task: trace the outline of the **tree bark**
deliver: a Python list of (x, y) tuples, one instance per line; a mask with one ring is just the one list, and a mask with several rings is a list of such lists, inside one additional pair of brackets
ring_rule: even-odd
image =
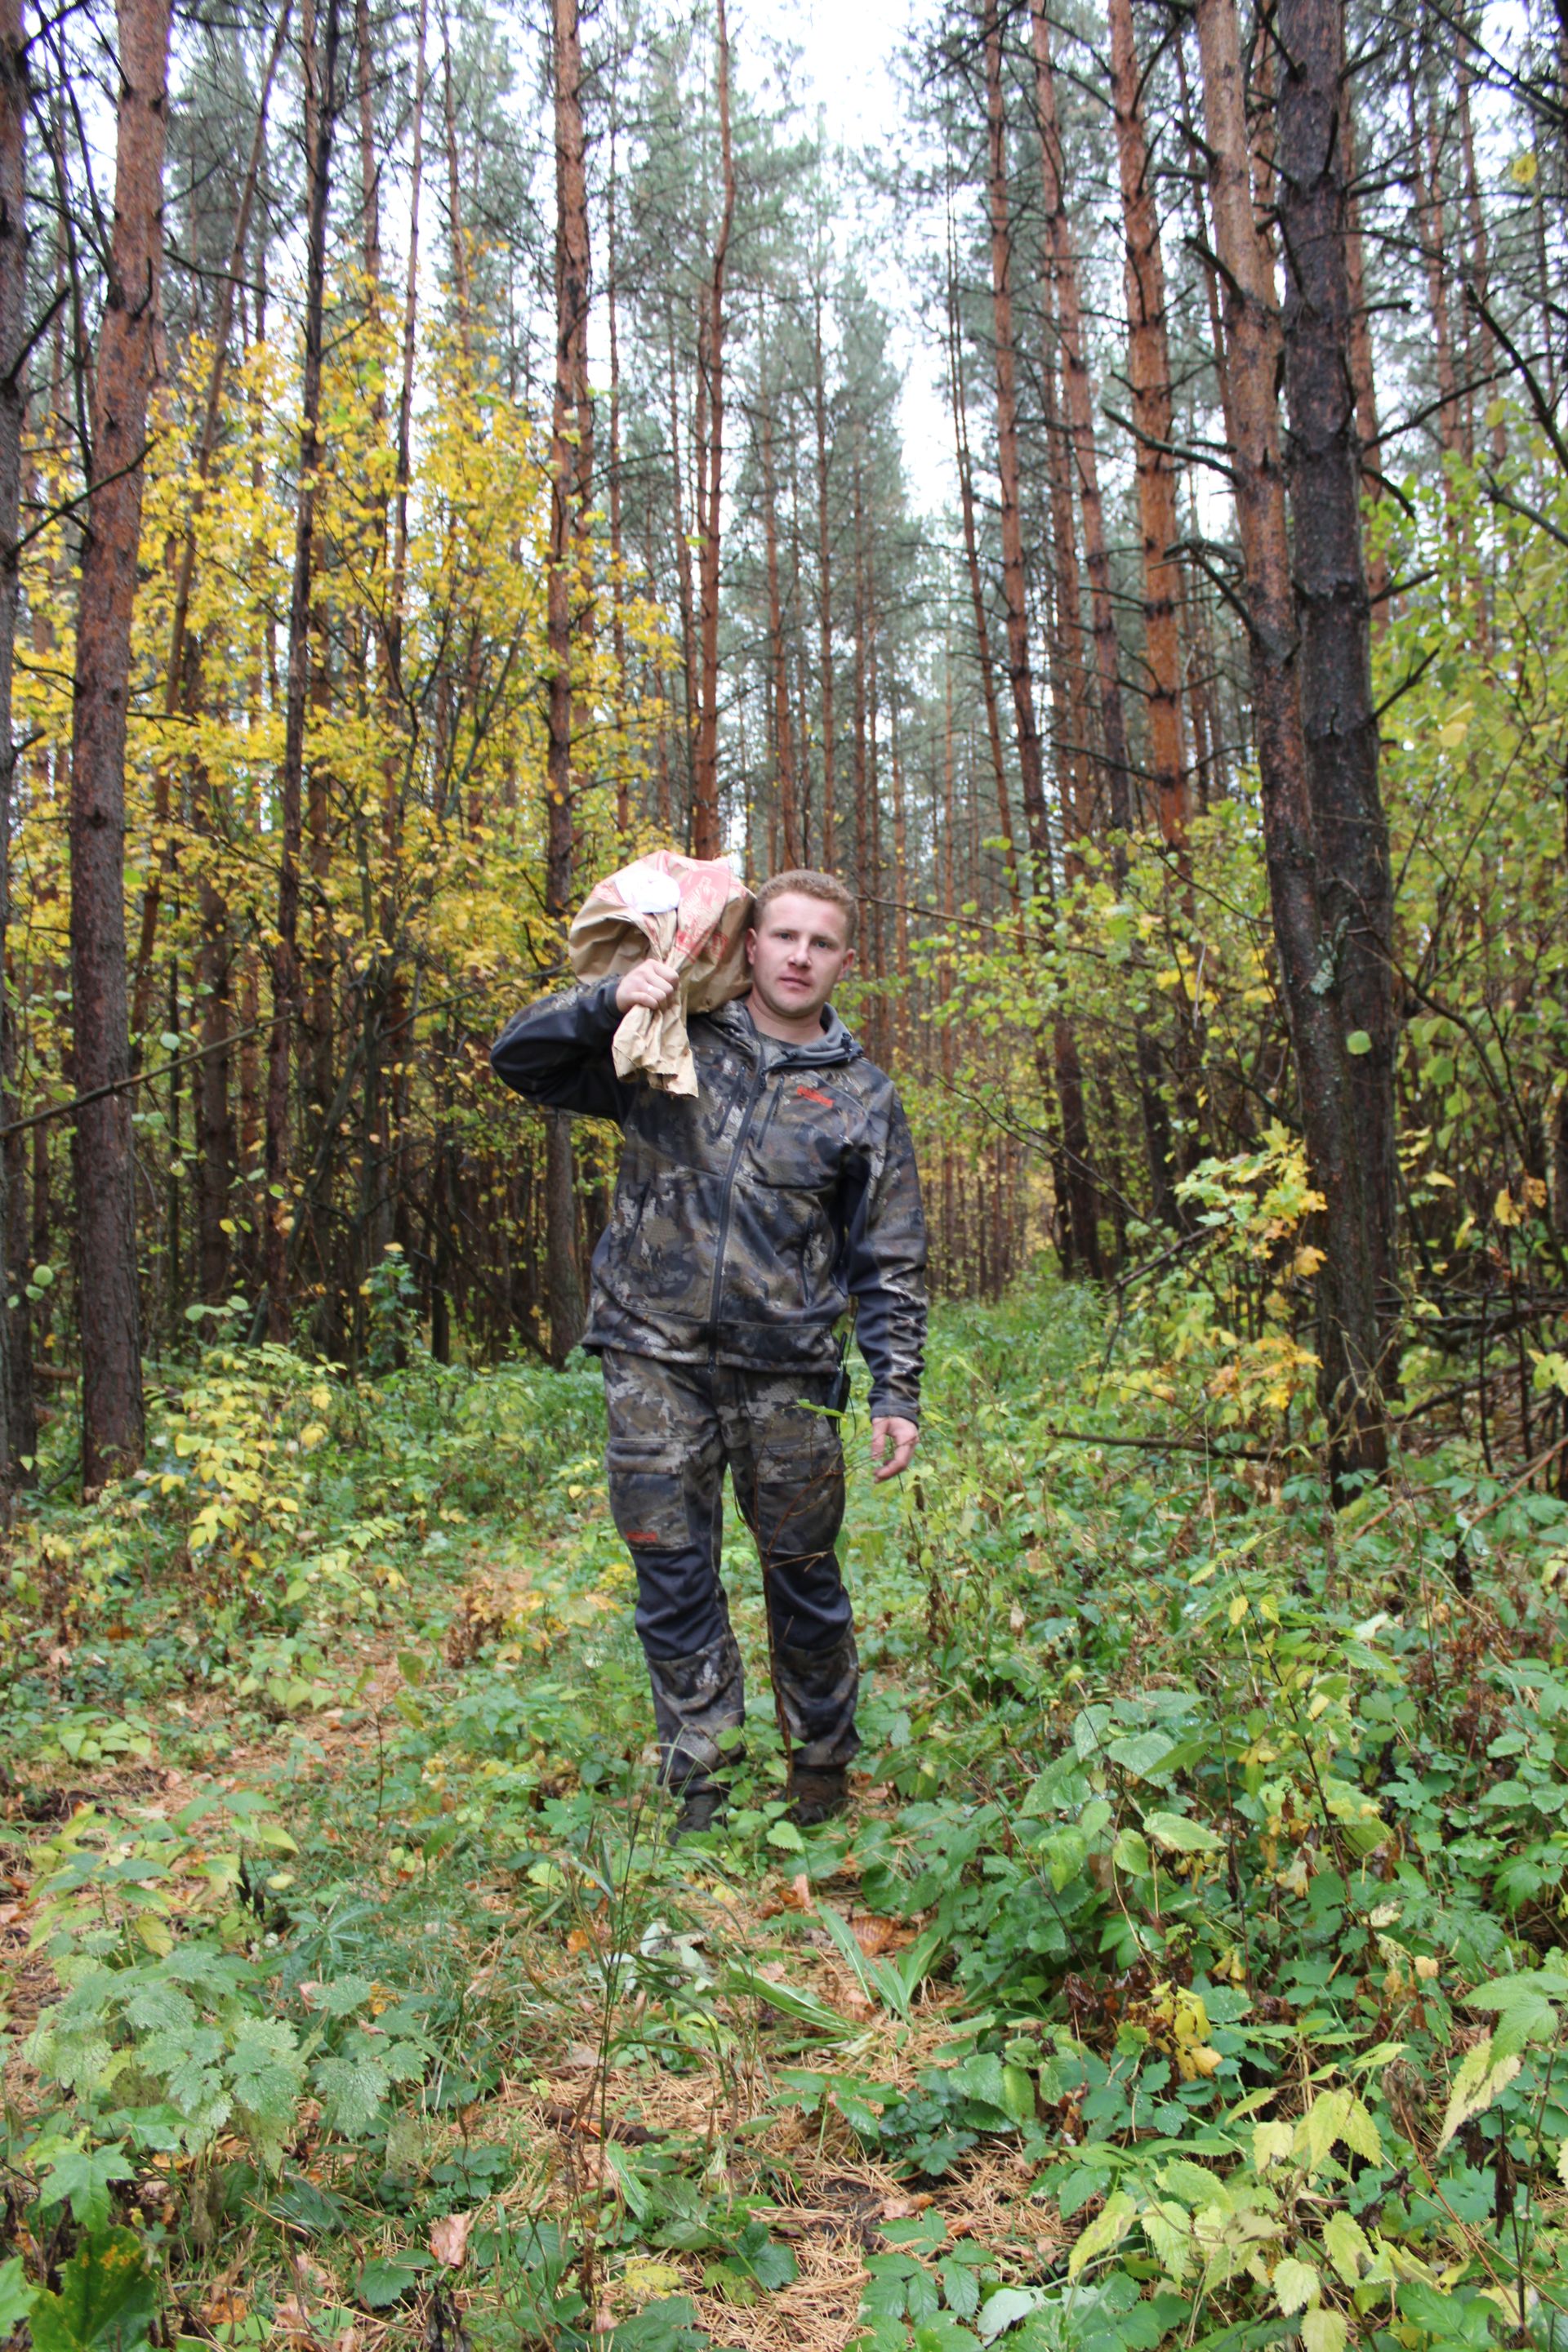
[(1426, 269), (1438, 399), (1437, 424), (1439, 445), (1445, 457), (1463, 456), (1463, 417), (1458, 399), (1450, 312), (1441, 172), (1442, 142), (1435, 100), (1429, 98), (1425, 131), (1417, 116), (1419, 71), (1413, 55), (1408, 60), (1407, 94), (1417, 233)]
[(816, 440), (818, 560), (819, 687), (822, 731), (822, 789), (821, 852), (824, 867), (831, 871), (835, 850), (835, 735), (831, 543), (829, 525), (829, 454), (826, 389), (822, 335), (822, 305), (820, 286), (813, 282), (814, 415)]
[[(591, 260), (587, 216), (578, 0), (554, 0), (554, 109), (556, 155), (556, 334), (547, 627), (549, 663), (545, 913), (563, 939), (570, 918), (573, 883), (574, 589), (577, 585), (580, 521), (589, 492), (585, 467), (592, 462), (585, 394)], [(561, 1370), (583, 1333), (584, 1315), (577, 1240), (575, 1172), (569, 1121), (560, 1114), (547, 1114), (545, 1207), (547, 1236), (546, 1288), (550, 1360)]]
[(1342, 1253), (1350, 1279), (1334, 1310), (1344, 1323), (1347, 1377), (1331, 1399), (1331, 1427), (1344, 1422), (1352, 1453), (1365, 1434), (1382, 1445), (1382, 1391), (1394, 1377), (1400, 1304), (1394, 1244), (1397, 1177), (1394, 1075), (1399, 1036), (1392, 980), (1393, 872), (1379, 782), (1379, 740), (1371, 679), (1369, 598), (1362, 549), (1358, 449), (1350, 352), (1352, 308), (1346, 254), (1346, 190), (1339, 131), (1343, 56), (1342, 0), (1279, 0), (1279, 28), (1284, 60), (1279, 102), (1279, 218), (1287, 267), (1283, 334), (1296, 608), (1300, 620), (1302, 727), (1319, 864), (1319, 926), (1334, 956), (1333, 1003), (1347, 1037), (1344, 1075), (1362, 1240)]
[(1054, 71), (1045, 0), (1031, 0), (1031, 20), (1047, 243), (1056, 288), (1062, 350), (1065, 402), (1082, 514), (1085, 562), (1090, 589), (1090, 625), (1109, 783), (1110, 824), (1119, 833), (1131, 829), (1131, 775), (1110, 562), (1099, 477), (1092, 388), (1089, 378), (1079, 279), (1067, 202)]
[(1341, 1007), (1333, 1001), (1334, 948), (1323, 927), (1319, 901), (1318, 862), (1301, 707), (1299, 655), (1277, 401), (1282, 340), (1273, 297), (1272, 263), (1253, 210), (1239, 37), (1234, 0), (1198, 0), (1197, 20), (1215, 241), (1226, 284), (1226, 344), (1237, 438), (1232, 461), (1248, 634), (1267, 867), (1282, 991), (1294, 1055), (1310, 1176), (1324, 1196), (1324, 1260), (1318, 1285), (1319, 1393), (1328, 1422), (1336, 1494), (1352, 1471), (1383, 1469), (1387, 1438), (1377, 1381), (1379, 1350), (1373, 1276), (1365, 1258), (1358, 1158)]
[[(7, 955), (10, 902), (9, 848), (16, 761), (13, 733), (13, 678), (19, 589), (18, 561), (23, 425), (26, 407), (26, 268), (25, 138), (28, 86), (21, 0), (0, 0), (0, 1100), (8, 1100), (16, 1058)], [(20, 1444), (13, 1415), (10, 1293), (12, 1277), (10, 1185), (20, 1162), (8, 1139), (0, 1159), (0, 1520), (5, 1519), (16, 1472), (16, 1454), (31, 1449)]]
[(1180, 856), (1185, 853), (1189, 815), (1181, 715), (1181, 660), (1178, 620), (1181, 572), (1174, 549), (1179, 535), (1163, 267), (1148, 148), (1142, 111), (1131, 0), (1109, 0), (1112, 94), (1125, 241), (1125, 275), (1137, 497), (1141, 530), (1151, 787), (1161, 839)]
[(393, 689), (403, 697), (402, 648), (408, 539), (408, 506), (412, 463), (412, 415), (416, 364), (419, 236), (424, 152), (423, 131), (426, 71), (427, 0), (419, 0), (416, 21), (415, 81), (409, 205), (409, 240), (405, 285), (400, 389), (397, 425), (393, 561), (386, 624), (388, 670)]
[(355, 44), (356, 88), (359, 121), (362, 216), (361, 237), (368, 299), (374, 303), (378, 295), (382, 267), (379, 166), (376, 159), (374, 93), (374, 58), (368, 0), (355, 0)]
[[(1354, 394), (1362, 493), (1374, 507), (1383, 496), (1381, 437), (1356, 174), (1354, 114), (1349, 72), (1341, 76), (1340, 126), (1342, 166), (1345, 185), (1345, 257), (1350, 305), (1349, 359)], [(1373, 632), (1380, 632), (1387, 625), (1390, 576), (1386, 556), (1379, 550), (1368, 562), (1368, 585)]]
[(764, 553), (770, 633), (769, 660), (776, 794), (782, 825), (784, 866), (794, 869), (801, 860), (787, 653), (779, 573), (774, 424), (767, 371), (765, 325), (759, 320), (759, 432), (763, 496)]
[(947, 326), (950, 400), (953, 417), (962, 522), (982, 696), (992, 771), (997, 800), (1000, 832), (1005, 844), (1007, 886), (1016, 919), (1021, 912), (1021, 885), (1000, 722), (976, 526), (972, 458), (967, 428), (967, 398), (957, 303), (956, 257), (950, 222), (948, 246)]
[[(1030, 13), (1047, 249), (1058, 315), (1065, 408), (1081, 511), (1096, 685), (1107, 775), (1113, 872), (1120, 885), (1127, 871), (1125, 839), (1132, 825), (1131, 767), (1122, 693), (1110, 564), (1099, 475), (1092, 388), (1089, 372), (1080, 290), (1067, 200), (1059, 122), (1046, 0), (1031, 0)], [(1177, 1223), (1170, 1122), (1163, 1097), (1157, 1049), (1144, 1021), (1135, 1023), (1135, 1045), (1146, 1156), (1155, 1213), (1167, 1224)]]
[[(1082, 845), (1089, 833), (1088, 793), (1084, 785), (1084, 711), (1079, 608), (1080, 589), (1075, 537), (1069, 456), (1060, 421), (1052, 354), (1047, 350), (1041, 361), (1051, 516), (1053, 592), (1049, 649), (1055, 722), (1055, 759), (1062, 826), (1064, 882), (1070, 887), (1084, 875)], [(1103, 1273), (1099, 1236), (1099, 1203), (1079, 1051), (1074, 1029), (1060, 1014), (1053, 1028), (1054, 1076), (1061, 1108), (1063, 1177), (1071, 1246), (1089, 1276), (1098, 1281)]]
[[(624, 729), (631, 707), (624, 613), (625, 578), (622, 508), (622, 475), (617, 294), (617, 186), (616, 155), (616, 116), (612, 113), (606, 210), (606, 298), (609, 367), (608, 504), (611, 569), (612, 626), (619, 717)], [(616, 815), (617, 834), (624, 844), (630, 835), (629, 761), (624, 750), (617, 762)]]
[(722, 852), (718, 771), (718, 630), (723, 446), (725, 297), (727, 262), (736, 202), (736, 184), (731, 136), (730, 52), (725, 0), (716, 0), (716, 65), (721, 146), (721, 208), (709, 284), (703, 295), (698, 348), (700, 429), (697, 446), (699, 566), (700, 677), (693, 779), (692, 851), (699, 858), (716, 859)]
[[(1001, 26), (996, 0), (982, 0), (987, 127), (989, 238), (996, 383), (997, 469), (1000, 493), (1000, 527), (1008, 674), (1013, 703), (1022, 802), (1033, 840), (1044, 820), (1043, 763), (1030, 662), (1026, 591), (1022, 540), (1016, 354), (1012, 291), (1012, 236), (1006, 168)], [(1048, 877), (1037, 877), (1037, 887), (1047, 887)]]
[[(97, 358), (89, 496), (85, 513), (74, 679), (70, 822), (72, 1009), (75, 1084), (80, 1093), (119, 1084), (130, 1075), (124, 901), (125, 761), (132, 626), (137, 583), (148, 404), (161, 362), (163, 163), (167, 121), (168, 0), (121, 0), (115, 205), (106, 304)], [(89, 1491), (137, 1466), (144, 1444), (131, 1098), (123, 1089), (82, 1108), (74, 1132), (82, 1365), (83, 1486)]]
[(319, 467), (327, 217), (336, 101), (339, 0), (327, 0), (324, 39), (317, 62), (313, 0), (307, 0), (303, 20), (308, 178), (307, 263), (299, 474), (286, 673), (284, 750), (279, 781), (278, 821), (279, 863), (275, 945), (271, 949), (272, 1005), (266, 1096), (264, 1268), (266, 1328), (272, 1340), (284, 1344), (289, 1336), (288, 1279), (293, 1215), (289, 1197), (290, 1035), (301, 1012), (298, 932), (305, 736), (311, 680), (311, 614)]

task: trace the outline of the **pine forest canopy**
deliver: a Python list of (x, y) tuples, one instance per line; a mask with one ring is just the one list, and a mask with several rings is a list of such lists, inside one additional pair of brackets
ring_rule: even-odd
[[(128, 0), (54, 15), (0, 0), (0, 679), (6, 703), (0, 1465), (23, 1482), (75, 1381), (89, 1489), (141, 1458), (143, 1369), (216, 1323), (361, 1365), (393, 1299), (418, 1307), (434, 1353), (568, 1355), (614, 1176), (615, 1137), (525, 1110), (490, 1083), (486, 1048), (507, 1014), (563, 971), (563, 927), (593, 878), (654, 844), (843, 873), (861, 898), (862, 966), (844, 1009), (910, 1104), (924, 1169), (940, 1289), (989, 1299), (1044, 1255), (1142, 1316), (1127, 1383), (1185, 1405), (1195, 1431), (1326, 1439), (1342, 1498), (1384, 1465), (1391, 1421), (1443, 1396), (1478, 1399), (1483, 1447), (1559, 1459), (1568, 1415), (1568, 22), (1542, 0), (1494, 8), (1239, 0), (916, 0), (892, 61), (905, 111), (882, 146), (846, 153), (803, 97), (788, 10), (374, 0)], [(905, 365), (941, 391), (942, 468), (910, 461)]]

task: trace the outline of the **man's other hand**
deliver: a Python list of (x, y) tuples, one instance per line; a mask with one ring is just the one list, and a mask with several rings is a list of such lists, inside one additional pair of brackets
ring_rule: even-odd
[[(900, 1475), (908, 1465), (918, 1444), (919, 1431), (916, 1423), (899, 1415), (873, 1418), (871, 1451), (875, 1481), (880, 1483)], [(889, 1444), (892, 1449), (885, 1462), (883, 1456)]]
[(675, 965), (657, 958), (648, 958), (634, 966), (620, 982), (616, 999), (617, 1010), (624, 1014), (636, 1008), (661, 1011), (678, 990), (680, 973)]

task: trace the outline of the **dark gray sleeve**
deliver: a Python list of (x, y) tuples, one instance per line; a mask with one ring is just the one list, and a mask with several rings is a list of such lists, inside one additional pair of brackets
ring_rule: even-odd
[(623, 1125), (634, 1089), (616, 1076), (610, 1045), (622, 1016), (615, 1004), (618, 978), (545, 997), (514, 1016), (496, 1040), (490, 1056), (493, 1071), (503, 1082), (529, 1100), (542, 1106), (609, 1118)]
[(902, 1107), (893, 1098), (884, 1150), (879, 1160), (867, 1164), (860, 1183), (851, 1187), (846, 1204), (847, 1279), (857, 1303), (856, 1335), (872, 1377), (872, 1416), (897, 1415), (918, 1422), (926, 1324), (926, 1234), (912, 1139)]

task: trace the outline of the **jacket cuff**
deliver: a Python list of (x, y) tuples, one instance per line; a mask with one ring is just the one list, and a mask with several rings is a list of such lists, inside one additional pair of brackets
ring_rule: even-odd
[(872, 1419), (896, 1417), (907, 1420), (918, 1426), (921, 1418), (919, 1399), (873, 1390), (868, 1412)]
[(623, 974), (614, 974), (596, 984), (584, 993), (582, 1009), (584, 1016), (602, 1024), (607, 1037), (612, 1034), (623, 1018), (616, 1003), (616, 994)]

